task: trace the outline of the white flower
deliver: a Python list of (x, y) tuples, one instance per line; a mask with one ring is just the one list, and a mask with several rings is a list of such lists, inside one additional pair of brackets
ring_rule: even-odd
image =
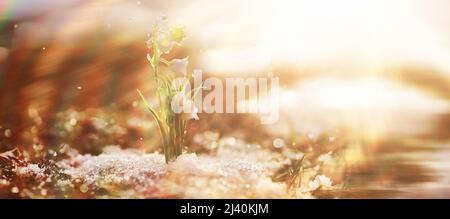
[(173, 27), (171, 30), (171, 37), (175, 42), (179, 44), (180, 43), (186, 38), (186, 34), (184, 28), (185, 27), (181, 27), (177, 26), (179, 27)]
[(154, 43), (156, 42), (157, 46), (161, 53), (168, 54), (171, 50), (176, 43), (177, 45), (177, 42), (172, 39), (169, 32), (167, 31), (158, 31), (156, 36), (149, 36), (149, 40), (147, 40), (146, 44), (149, 49), (152, 49)]
[(175, 27), (170, 30), (164, 29), (160, 31), (158, 37), (157, 41), (160, 51), (165, 54), (169, 53), (175, 45), (180, 45), (183, 40), (184, 40), (185, 36), (184, 28), (182, 27)]
[(164, 54), (168, 54), (171, 50), (175, 44), (180, 45), (182, 41), (186, 38), (185, 29), (179, 26), (171, 28), (168, 27), (168, 22), (166, 17), (162, 17), (158, 19), (152, 34), (149, 34), (149, 39), (147, 42), (147, 47), (150, 49), (156, 44), (160, 52)]
[(183, 116), (185, 120), (191, 120), (189, 119), (199, 120), (199, 118), (197, 114), (198, 113), (198, 109), (193, 102), (193, 101), (190, 100), (189, 103), (189, 107), (191, 108), (191, 112), (187, 114), (184, 114)]
[(175, 95), (172, 99), (171, 106), (173, 111), (178, 114), (182, 112), (182, 117), (184, 120), (188, 120), (192, 119), (199, 120), (199, 118), (197, 114), (198, 110), (194, 103), (191, 99), (186, 96), (184, 92), (180, 92)]
[(169, 67), (174, 71), (178, 73), (182, 73), (184, 77), (185, 76), (187, 75), (188, 57), (181, 59), (172, 59), (169, 63)]

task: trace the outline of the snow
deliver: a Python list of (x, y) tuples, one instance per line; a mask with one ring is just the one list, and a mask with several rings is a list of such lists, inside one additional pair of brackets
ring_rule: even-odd
[[(137, 197), (141, 198), (162, 197), (201, 198), (242, 198), (287, 197), (285, 184), (272, 182), (270, 177), (274, 164), (264, 151), (255, 146), (244, 147), (246, 151), (253, 151), (253, 154), (242, 155), (242, 151), (237, 152), (222, 142), (222, 149), (215, 155), (197, 154), (184, 154), (180, 156), (172, 163), (166, 165), (163, 155), (158, 153), (145, 153), (130, 149), (124, 150), (117, 147), (109, 147), (101, 154), (97, 156), (87, 155), (76, 155), (71, 158), (60, 161), (56, 164), (63, 169), (63, 173), (69, 175), (74, 184), (80, 184), (79, 189), (82, 193), (87, 193), (101, 189), (111, 190), (120, 197)], [(235, 145), (243, 142), (234, 141)]]
[[(22, 166), (17, 166), (15, 172), (20, 177), (26, 177), (43, 182), (33, 194), (29, 194), (33, 197), (58, 197), (62, 196), (66, 198), (247, 198), (312, 198), (311, 192), (317, 189), (326, 189), (332, 187), (332, 181), (326, 175), (319, 175), (319, 166), (313, 166), (303, 173), (300, 188), (295, 188), (294, 195), (285, 182), (272, 180), (273, 174), (286, 165), (290, 158), (285, 156), (281, 153), (231, 137), (223, 137), (215, 141), (216, 149), (207, 153), (186, 153), (179, 156), (176, 160), (169, 164), (165, 163), (164, 155), (157, 152), (147, 153), (134, 149), (122, 149), (118, 146), (106, 146), (100, 155), (80, 154), (75, 150), (65, 150), (66, 157), (54, 162), (55, 167), (28, 163)], [(27, 195), (30, 191), (20, 194)]]
[(16, 172), (19, 176), (30, 176), (34, 175), (38, 177), (38, 178), (42, 178), (44, 177), (44, 173), (45, 169), (44, 168), (40, 168), (37, 164), (28, 164), (27, 166), (23, 167), (17, 167)]
[(163, 156), (158, 154), (144, 154), (137, 151), (129, 150), (121, 150), (118, 148), (109, 148), (103, 153), (97, 156), (85, 155), (78, 155), (72, 159), (60, 161), (58, 165), (65, 169), (63, 173), (67, 174), (74, 179), (79, 179), (86, 185), (103, 186), (107, 184), (124, 186), (143, 185), (148, 186), (153, 185), (155, 179), (162, 175), (166, 172), (166, 166)]

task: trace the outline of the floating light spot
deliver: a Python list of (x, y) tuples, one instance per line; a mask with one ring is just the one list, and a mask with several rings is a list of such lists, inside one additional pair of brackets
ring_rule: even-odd
[(6, 129), (4, 132), (5, 137), (9, 137), (8, 138), (12, 136), (12, 131), (10, 129)]
[(44, 47), (41, 49), (45, 51), (46, 49), (46, 47)]
[(273, 142), (273, 146), (276, 148), (281, 148), (285, 146), (285, 144), (284, 140), (280, 138), (276, 138)]
[(133, 107), (137, 107), (138, 105), (138, 101), (133, 101), (132, 104)]
[(18, 28), (18, 24), (14, 24), (14, 28), (17, 29)]
[(88, 186), (86, 184), (82, 184), (80, 187), (80, 191), (83, 193), (86, 193), (88, 190)]
[(77, 87), (78, 90), (82, 90), (82, 87), (80, 86)]
[(11, 188), (11, 192), (16, 194), (20, 192), (19, 191), (18, 187), (15, 186)]
[(69, 123), (71, 124), (69, 125), (75, 126), (77, 124), (77, 120), (75, 118), (71, 118), (73, 119), (70, 119)]

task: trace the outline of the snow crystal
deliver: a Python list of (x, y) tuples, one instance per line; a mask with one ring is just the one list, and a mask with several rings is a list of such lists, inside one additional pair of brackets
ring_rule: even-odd
[(303, 190), (305, 192), (314, 191), (320, 188), (327, 189), (331, 188), (332, 187), (332, 183), (331, 179), (324, 175), (317, 175), (314, 179), (314, 180), (309, 181), (308, 186), (308, 187)]
[(84, 155), (79, 155), (70, 160), (64, 160), (59, 162), (58, 165), (65, 168), (64, 173), (69, 175), (75, 179), (82, 179), (86, 186), (92, 184), (101, 186), (106, 184), (139, 185), (147, 185), (153, 183), (152, 180), (165, 173), (165, 165), (163, 155), (145, 154), (136, 151), (128, 150), (121, 150), (117, 148), (109, 148), (106, 152), (98, 156)]
[(332, 182), (331, 179), (324, 175), (318, 175), (317, 177), (316, 175), (316, 179), (320, 182), (320, 185), (326, 187), (330, 187), (332, 186)]
[(266, 149), (262, 149), (260, 145), (252, 144), (248, 144), (243, 141), (232, 138), (223, 138), (219, 140), (219, 144), (217, 152), (217, 156), (223, 159), (231, 159), (249, 161), (263, 165), (264, 168), (269, 171), (272, 171), (280, 167), (280, 163), (283, 159), (281, 155), (272, 152)]
[(23, 167), (17, 167), (16, 172), (18, 175), (25, 176), (34, 176), (32, 175), (39, 177), (44, 177), (44, 173), (45, 169), (44, 168), (40, 168), (37, 164), (28, 164), (27, 166)]

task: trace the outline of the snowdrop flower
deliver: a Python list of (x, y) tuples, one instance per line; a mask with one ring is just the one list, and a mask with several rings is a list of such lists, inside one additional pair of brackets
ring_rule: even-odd
[[(198, 120), (199, 118), (197, 114), (199, 111), (192, 100), (191, 93), (196, 91), (191, 89), (189, 82), (190, 77), (187, 77), (188, 58), (167, 60), (162, 56), (169, 53), (175, 45), (180, 45), (185, 37), (185, 33), (184, 28), (180, 27), (168, 28), (167, 19), (162, 16), (153, 27), (152, 32), (149, 36), (149, 40), (146, 43), (150, 51), (147, 55), (147, 58), (150, 63), (155, 76), (155, 81), (157, 85), (157, 93), (159, 101), (159, 110), (153, 108), (147, 101), (140, 91), (137, 90), (144, 103), (158, 124), (160, 129), (163, 140), (163, 145), (166, 163), (173, 161), (182, 153), (183, 141), (185, 134), (187, 120), (193, 119)], [(169, 69), (177, 74), (182, 74), (184, 77), (173, 76), (172, 74), (161, 76), (163, 73), (159, 75), (160, 64), (166, 65)], [(168, 96), (171, 100), (171, 104), (166, 104)]]
[(164, 25), (158, 28), (161, 28), (156, 32), (156, 36), (152, 35), (149, 36), (149, 40), (146, 43), (148, 48), (151, 49), (153, 46), (155, 42), (162, 54), (168, 54), (172, 49), (175, 44), (180, 45), (181, 43), (185, 38), (186, 37), (185, 32), (183, 27), (175, 27), (170, 30), (169, 30)]
[(148, 48), (148, 49), (152, 49), (155, 43), (156, 43), (157, 47), (161, 53), (166, 54), (168, 54), (177, 42), (172, 39), (170, 33), (167, 31), (157, 31), (157, 32), (156, 36), (152, 35), (149, 36), (149, 40), (147, 40), (146, 44)]
[(199, 118), (197, 114), (198, 112), (198, 108), (197, 108), (192, 100), (186, 96), (184, 92), (178, 92), (172, 99), (171, 106), (173, 111), (178, 114), (178, 113), (182, 113), (182, 117), (184, 120), (188, 120), (192, 119), (199, 120)]
[(185, 32), (184, 27), (174, 27), (173, 29), (172, 27), (171, 33), (171, 37), (176, 43), (180, 43), (184, 40), (186, 36)]
[(180, 45), (181, 43), (185, 38), (186, 37), (185, 32), (183, 27), (175, 27), (170, 30), (164, 29), (164, 26), (163, 28), (159, 33), (157, 41), (157, 43), (161, 52), (165, 54), (169, 53), (172, 49), (175, 44)]
[(178, 73), (182, 73), (184, 77), (185, 76), (187, 75), (188, 59), (188, 57), (181, 59), (172, 59), (169, 63), (169, 67), (174, 71)]

